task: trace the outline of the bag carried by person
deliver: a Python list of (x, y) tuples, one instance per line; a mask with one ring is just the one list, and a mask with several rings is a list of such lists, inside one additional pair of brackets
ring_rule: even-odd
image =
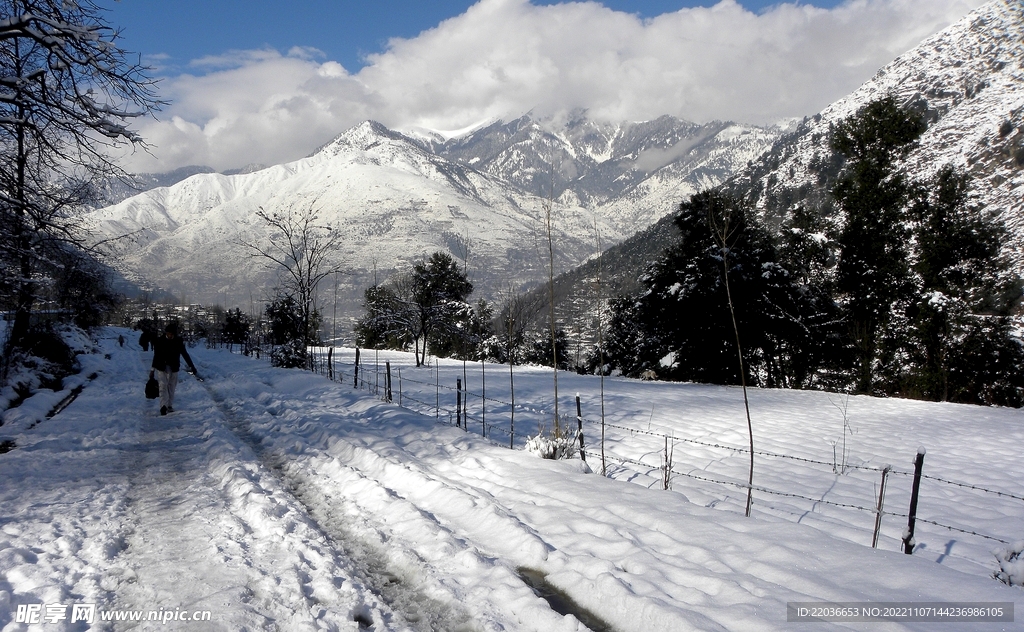
[(145, 394), (148, 399), (155, 399), (159, 397), (159, 385), (153, 374), (151, 373), (145, 387)]

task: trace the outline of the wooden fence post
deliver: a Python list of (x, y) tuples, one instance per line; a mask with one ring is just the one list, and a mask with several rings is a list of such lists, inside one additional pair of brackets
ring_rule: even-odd
[(360, 350), (357, 346), (355, 352), (354, 374), (353, 387), (358, 390), (358, 380), (360, 357)]
[(513, 376), (513, 366), (511, 356), (508, 361), (510, 369), (510, 449), (514, 449), (514, 418), (515, 396)]
[(881, 484), (880, 485), (876, 513), (876, 519), (872, 542), (872, 548), (877, 548), (877, 541), (879, 536), (882, 514), (887, 475), (892, 470), (891, 465), (886, 465), (882, 472)]
[(903, 535), (903, 542), (904, 552), (909, 555), (912, 554), (915, 546), (914, 536), (916, 523), (916, 515), (919, 497), (919, 490), (923, 466), (924, 457), (926, 451), (924, 447), (919, 447), (917, 455), (915, 459), (915, 471), (913, 483), (911, 501), (909, 511), (908, 526)]
[(576, 397), (577, 420), (578, 424), (579, 446), (581, 458), (585, 463), (586, 457), (583, 432), (583, 419), (581, 411), (581, 399), (579, 394), (577, 392)]
[(399, 386), (399, 407), (403, 406), (402, 393), (403, 392), (402, 387), (402, 383), (401, 370), (399, 366), (398, 370)]
[(456, 427), (462, 427), (462, 379), (457, 377), (457, 398), (456, 421)]
[(482, 391), (481, 396), (481, 411), (483, 431), (484, 436), (486, 436), (486, 384), (485, 363), (482, 357), (481, 360), (481, 387)]
[(392, 377), (391, 370), (390, 361), (386, 361), (386, 402), (393, 402), (392, 389)]
[(333, 345), (329, 348), (327, 361), (328, 365), (328, 375), (329, 379), (333, 381), (334, 379), (333, 350)]

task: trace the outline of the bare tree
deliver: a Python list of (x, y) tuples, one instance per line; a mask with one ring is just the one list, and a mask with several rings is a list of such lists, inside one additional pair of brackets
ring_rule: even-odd
[(509, 369), (511, 399), (510, 404), (511, 425), (510, 432), (510, 447), (514, 446), (515, 391), (514, 384), (514, 365), (522, 360), (522, 347), (526, 339), (527, 326), (536, 318), (539, 311), (543, 307), (541, 303), (529, 300), (528, 296), (515, 290), (510, 281), (507, 288), (503, 293), (502, 302), (495, 329), (498, 333)]
[(84, 234), (75, 223), (83, 206), (92, 199), (93, 181), (126, 177), (111, 156), (124, 147), (146, 147), (139, 135), (128, 127), (130, 122), (161, 107), (145, 67), (129, 60), (129, 54), (117, 45), (118, 32), (105, 24), (99, 8), (90, 0), (1, 0), (0, 5), (0, 224), (0, 262), (14, 287), (15, 318), (10, 341), (17, 345), (27, 332), (33, 305), (39, 293), (40, 270), (53, 264), (46, 253), (55, 243), (84, 248)]
[(603, 253), (600, 230), (595, 218), (595, 232), (597, 248), (597, 262), (598, 266), (596, 280), (596, 309), (598, 345), (598, 368), (600, 379), (601, 425), (601, 448), (602, 476), (607, 476), (605, 448), (606, 423), (605, 408), (605, 381), (604, 334), (603, 313), (605, 308), (603, 291)]
[(558, 348), (556, 337), (554, 282), (554, 257), (552, 228), (552, 212), (553, 202), (550, 195), (544, 205), (546, 234), (547, 238), (549, 265), (549, 277), (548, 281), (549, 297), (549, 332), (551, 341), (552, 353), (553, 379), (554, 406), (553, 415), (553, 436), (557, 439), (561, 437), (561, 432), (559, 416), (558, 393)]
[(736, 341), (739, 370), (748, 428), (750, 451), (750, 458), (748, 482), (748, 490), (745, 515), (750, 517), (752, 502), (752, 489), (754, 462), (754, 445), (751, 419), (746, 384), (745, 369), (739, 331), (729, 281), (729, 256), (731, 248), (730, 244), (742, 222), (734, 221), (734, 213), (743, 213), (741, 209), (732, 204), (721, 204), (714, 198), (708, 208), (708, 223), (722, 257), (724, 286)]
[(523, 362), (523, 347), (527, 339), (527, 332), (530, 326), (537, 318), (540, 311), (544, 308), (543, 299), (538, 299), (536, 294), (526, 294), (516, 291), (510, 282), (508, 288), (500, 293), (500, 305), (495, 329), (499, 337), (506, 361), (513, 365)]
[(341, 264), (332, 258), (344, 239), (340, 233), (327, 224), (321, 224), (315, 202), (304, 209), (270, 213), (261, 208), (255, 214), (270, 228), (270, 233), (266, 238), (239, 242), (253, 257), (262, 258), (282, 270), (285, 293), (294, 297), (297, 303), (305, 342), (312, 342), (315, 337), (311, 324), (317, 311), (316, 294), (319, 282), (331, 275), (342, 271)]

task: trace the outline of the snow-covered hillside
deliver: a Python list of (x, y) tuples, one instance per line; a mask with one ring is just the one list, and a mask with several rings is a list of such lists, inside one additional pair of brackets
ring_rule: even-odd
[(641, 181), (598, 206), (599, 215), (617, 218), (638, 230), (651, 225), (677, 209), (681, 203), (700, 191), (713, 188), (723, 183), (733, 174), (739, 173), (771, 147), (780, 135), (780, 127), (763, 128), (741, 125), (727, 125), (708, 137), (703, 139), (683, 157), (661, 167)]
[(828, 171), (831, 161), (828, 145), (829, 126), (853, 114), (869, 101), (891, 94), (898, 102), (924, 115), (929, 127), (919, 141), (919, 146), (905, 161), (913, 176), (925, 179), (949, 163), (973, 174), (975, 198), (1000, 215), (1019, 240), (1024, 240), (1024, 5), (1016, 0), (994, 0), (890, 63), (852, 94), (830, 105), (819, 114), (805, 121), (792, 137), (783, 140), (740, 180), (739, 187), (752, 186), (761, 209), (793, 195), (786, 192), (814, 186)]
[[(133, 234), (133, 241), (124, 247), (122, 266), (136, 275), (191, 300), (248, 305), (251, 298), (262, 300), (274, 283), (274, 276), (258, 260), (249, 260), (240, 242), (266, 235), (267, 227), (255, 214), (260, 208), (272, 213), (317, 209), (319, 220), (346, 235), (344, 249), (335, 256), (352, 272), (341, 278), (343, 309), (370, 283), (374, 269), (383, 275), (437, 250), (450, 250), (461, 259), (467, 259), (471, 277), (486, 297), (502, 285), (527, 283), (542, 278), (547, 262), (540, 257), (544, 200), (520, 193), (485, 174), (433, 155), (403, 136), (370, 121), (352, 129), (306, 159), (241, 175), (199, 174), (170, 187), (154, 189), (89, 215), (90, 224), (104, 237)], [(607, 240), (622, 237), (619, 228), (579, 206), (555, 205), (555, 239), (559, 245), (557, 269), (565, 269), (593, 253), (591, 239), (596, 221)]]
[[(581, 460), (549, 462), (373, 397), (364, 391), (298, 370), (273, 369), (264, 361), (197, 347), (191, 351), (205, 382), (183, 375), (174, 413), (162, 418), (141, 393), (151, 355), (118, 343), (113, 329), (81, 360), (87, 374), (97, 374), (68, 408), (45, 419), (52, 398), (5, 412), (0, 437), (17, 445), (0, 456), (0, 630), (81, 630), (73, 606), (96, 605), (94, 629), (474, 631), (574, 631), (791, 630), (786, 605), (797, 602), (1020, 603), (1022, 593), (989, 577), (996, 558), (975, 558), (977, 539), (918, 523), (918, 554), (898, 552), (899, 520), (887, 514), (879, 549), (870, 549), (856, 511), (832, 515), (823, 502), (873, 496), (871, 487), (857, 488), (851, 475), (812, 476), (809, 462), (782, 459), (774, 470), (759, 459), (759, 485), (801, 485), (817, 479), (821, 500), (794, 514), (799, 499), (756, 496), (752, 518), (743, 517), (737, 492), (699, 479), (726, 476), (745, 456), (715, 456), (707, 447), (678, 443), (674, 467), (698, 476), (678, 477), (668, 492), (645, 469), (615, 464), (610, 478), (586, 472)], [(927, 445), (930, 472), (1020, 496), (1020, 419), (1018, 411), (858, 397), (850, 400), (850, 462), (907, 466), (904, 457)], [(742, 402), (734, 388), (608, 380), (606, 405), (613, 423), (713, 443), (736, 444)], [(842, 423), (824, 393), (754, 391), (758, 446), (815, 458), (841, 433)], [(1021, 527), (1019, 500), (966, 502), (975, 492), (929, 483), (920, 514), (1009, 537)], [(548, 413), (549, 371), (522, 369), (516, 380), (523, 431)], [(1022, 630), (1017, 621), (937, 623), (813, 623), (813, 630)], [(638, 432), (608, 432), (608, 452), (656, 456), (662, 447), (636, 445)], [(566, 387), (582, 391), (592, 424), (597, 378), (563, 374)], [(172, 622), (104, 623), (101, 616), (148, 617), (149, 611)], [(391, 354), (406, 380), (429, 378), (434, 368), (415, 369)], [(507, 367), (491, 366), (488, 391), (499, 399)], [(28, 626), (17, 617), (57, 615), (63, 605), (67, 620)], [(903, 479), (891, 482), (886, 506), (905, 503)], [(461, 364), (441, 362), (444, 383), (461, 373)], [(588, 435), (592, 467), (600, 462), (595, 428)], [(197, 613), (210, 619), (197, 623), (181, 620)]]
[(630, 227), (649, 224), (666, 214), (698, 188), (716, 186), (765, 151), (783, 133), (779, 127), (760, 127), (717, 121), (697, 124), (666, 115), (652, 121), (612, 123), (591, 120), (582, 112), (574, 112), (566, 121), (538, 120), (528, 115), (507, 123), (499, 121), (455, 138), (426, 143), (438, 154), (486, 172), (535, 195), (598, 209), (601, 216)]

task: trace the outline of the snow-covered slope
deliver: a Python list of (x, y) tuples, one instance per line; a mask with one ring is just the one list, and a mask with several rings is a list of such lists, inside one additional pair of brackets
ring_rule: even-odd
[[(259, 260), (249, 260), (239, 243), (267, 233), (265, 224), (254, 214), (261, 208), (270, 213), (317, 209), (319, 220), (346, 234), (343, 250), (336, 254), (352, 273), (341, 279), (342, 286), (360, 292), (374, 269), (384, 273), (437, 250), (448, 249), (461, 259), (469, 258), (470, 276), (486, 293), (505, 283), (525, 283), (541, 278), (546, 265), (536, 249), (541, 235), (544, 200), (521, 193), (490, 176), (432, 154), (409, 139), (369, 121), (346, 132), (307, 159), (235, 176), (199, 174), (170, 187), (154, 189), (88, 216), (96, 231), (107, 237), (132, 234), (135, 240), (124, 249), (123, 266), (141, 277), (192, 300), (248, 305), (251, 297), (261, 300), (274, 278)], [(561, 260), (555, 264), (562, 269), (593, 253), (589, 240), (595, 220), (591, 212), (579, 206), (555, 204), (555, 236)], [(617, 226), (598, 220), (603, 233), (620, 238)]]
[(699, 191), (713, 188), (723, 183), (733, 174), (739, 173), (772, 146), (782, 133), (778, 127), (764, 128), (733, 124), (722, 126), (706, 137), (695, 139), (692, 147), (686, 147), (686, 143), (680, 143), (673, 151), (684, 150), (682, 156), (659, 168), (641, 181), (600, 205), (597, 212), (603, 216), (613, 217), (637, 230), (648, 226), (677, 209), (680, 203)]
[(893, 61), (851, 95), (836, 102), (801, 125), (794, 135), (781, 142), (743, 177), (739, 186), (752, 186), (758, 207), (776, 213), (788, 210), (777, 206), (780, 200), (802, 198), (793, 191), (808, 190), (827, 179), (836, 166), (828, 147), (829, 126), (853, 114), (869, 101), (891, 94), (902, 104), (922, 113), (929, 124), (916, 149), (907, 159), (907, 166), (915, 177), (926, 178), (948, 163), (972, 173), (974, 193), (980, 202), (997, 211), (1019, 240), (1024, 238), (1024, 5), (1017, 0), (994, 0)]

